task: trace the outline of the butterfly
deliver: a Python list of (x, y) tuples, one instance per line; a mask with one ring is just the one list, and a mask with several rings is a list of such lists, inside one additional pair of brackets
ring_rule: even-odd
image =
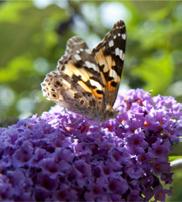
[(47, 74), (44, 80), (41, 84), (43, 95), (47, 97), (47, 99), (55, 102), (71, 111), (84, 115), (89, 118), (94, 120), (103, 121), (114, 117), (117, 113), (113, 106), (117, 96), (118, 90), (120, 84), (124, 61), (124, 57), (126, 40), (126, 30), (124, 22), (120, 20), (121, 21), (116, 22), (110, 32), (108, 32), (100, 43), (96, 47), (91, 50), (87, 45), (80, 37), (76, 36), (73, 37), (68, 40), (65, 53), (59, 60), (57, 65), (57, 69)]

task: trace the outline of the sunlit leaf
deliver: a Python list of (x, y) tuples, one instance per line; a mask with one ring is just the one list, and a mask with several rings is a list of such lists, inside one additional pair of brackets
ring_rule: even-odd
[(7, 22), (12, 23), (16, 22), (21, 19), (21, 11), (32, 4), (31, 1), (23, 2), (12, 2), (8, 1), (10, 2), (4, 2), (3, 5), (0, 6), (0, 22)]
[(5, 67), (0, 69), (0, 83), (5, 83), (14, 81), (18, 80), (20, 72), (27, 72), (28, 75), (28, 72), (32, 72), (33, 68), (31, 67), (33, 66), (31, 58), (30, 58), (23, 56), (21, 57), (17, 57), (13, 60), (11, 60), (9, 64)]
[(175, 160), (182, 159), (182, 156), (169, 156), (169, 160), (170, 162)]
[(147, 90), (152, 90), (152, 91), (154, 94), (159, 93), (161, 93), (166, 90), (166, 89), (171, 82), (173, 78), (173, 74), (174, 68), (171, 56), (167, 53), (162, 56), (158, 57), (153, 57), (147, 58), (143, 60), (142, 64), (134, 68), (133, 67), (132, 74), (134, 76), (136, 76), (141, 79), (145, 82), (145, 84), (144, 88)]

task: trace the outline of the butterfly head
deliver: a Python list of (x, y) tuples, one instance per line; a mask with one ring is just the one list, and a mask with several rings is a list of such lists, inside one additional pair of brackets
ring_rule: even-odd
[(118, 111), (112, 108), (108, 109), (106, 109), (103, 114), (102, 116), (101, 114), (100, 121), (105, 121), (109, 119), (115, 118), (118, 113)]

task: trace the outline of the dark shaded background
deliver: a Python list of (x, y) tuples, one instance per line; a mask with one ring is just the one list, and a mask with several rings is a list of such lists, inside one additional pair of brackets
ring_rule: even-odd
[[(53, 103), (47, 101), (42, 95), (40, 85), (46, 73), (56, 68), (57, 61), (64, 52), (66, 42), (72, 35), (78, 35), (87, 41), (90, 47), (94, 47), (117, 20), (122, 19), (125, 21), (127, 28), (127, 47), (124, 72), (121, 87), (123, 91), (129, 88), (143, 88), (151, 91), (153, 95), (159, 94), (175, 96), (178, 101), (182, 101), (182, 36), (182, 2), (178, 1), (85, 1), (51, 0), (15, 1), (0, 1), (0, 126), (5, 126), (15, 122), (20, 118), (24, 118), (30, 116), (35, 113), (40, 114), (44, 111), (48, 110)], [(175, 182), (175, 188), (172, 201), (182, 201), (182, 193), (176, 191), (182, 178), (182, 173), (176, 173), (177, 179)]]

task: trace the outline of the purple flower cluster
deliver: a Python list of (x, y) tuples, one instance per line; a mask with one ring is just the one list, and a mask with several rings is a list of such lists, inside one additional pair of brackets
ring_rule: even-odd
[(167, 194), (170, 194), (170, 185), (172, 181), (172, 174), (170, 165), (168, 161), (168, 156), (173, 144), (177, 142), (182, 128), (182, 105), (178, 103), (171, 97), (156, 96), (152, 98), (150, 94), (141, 90), (130, 90), (128, 93), (118, 97), (117, 106), (119, 112), (115, 119), (109, 120), (102, 123), (97, 123), (74, 113), (63, 111), (57, 107), (39, 117), (35, 116), (21, 121), (14, 125), (0, 129), (0, 201), (90, 201), (88, 202), (118, 201), (122, 202), (127, 201), (147, 201), (152, 198), (157, 201), (164, 201)]

